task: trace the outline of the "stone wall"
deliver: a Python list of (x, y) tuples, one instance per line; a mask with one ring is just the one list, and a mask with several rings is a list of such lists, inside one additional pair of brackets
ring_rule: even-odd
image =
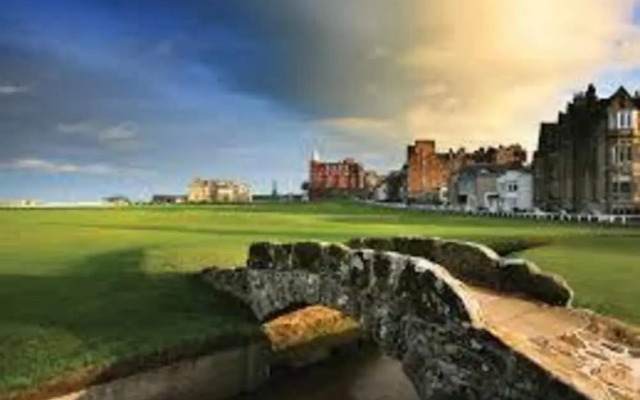
[[(343, 245), (306, 242), (285, 245), (265, 243), (251, 245), (247, 267), (232, 270), (211, 268), (202, 272), (203, 279), (216, 289), (230, 293), (248, 304), (259, 319), (266, 320), (297, 305), (320, 304), (340, 310), (358, 321), (364, 333), (380, 346), (384, 352), (402, 361), (404, 370), (422, 399), (514, 399), (518, 400), (531, 399), (559, 400), (586, 399), (582, 394), (508, 346), (485, 328), (479, 306), (467, 292), (468, 288), (441, 266), (426, 259), (392, 252), (367, 249), (351, 249)], [(407, 253), (442, 254), (464, 250), (464, 262), (457, 262), (450, 270), (488, 284), (497, 284), (497, 257), (480, 247), (463, 246), (457, 242), (398, 240), (395, 244), (392, 240), (380, 242), (380, 247), (393, 246)], [(478, 270), (471, 268), (477, 261)]]
[(260, 341), (244, 346), (189, 360), (185, 360), (166, 366), (136, 374), (106, 383), (88, 387), (83, 390), (49, 400), (198, 400), (202, 399), (221, 400), (232, 398), (246, 392), (251, 392), (264, 383), (268, 377), (267, 350)]
[(352, 248), (366, 248), (385, 251), (391, 251), (424, 258), (440, 265), (447, 269), (453, 276), (467, 283), (506, 293), (520, 294), (525, 297), (552, 305), (565, 306), (570, 304), (573, 296), (573, 292), (565, 281), (559, 276), (543, 273), (530, 261), (518, 259), (501, 258), (495, 251), (483, 245), (467, 242), (434, 238), (408, 237), (397, 237), (393, 238), (359, 238), (348, 241), (347, 245)]

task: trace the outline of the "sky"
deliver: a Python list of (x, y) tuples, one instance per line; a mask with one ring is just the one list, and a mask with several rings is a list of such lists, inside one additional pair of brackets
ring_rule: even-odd
[(281, 192), (298, 191), (308, 172), (308, 159), (315, 148), (323, 158), (332, 160), (350, 156), (383, 173), (403, 165), (407, 144), (416, 139), (435, 139), (440, 149), (519, 143), (534, 151), (540, 121), (550, 121), (572, 96), (593, 81), (604, 97), (623, 84), (632, 91), (640, 88), (640, 7), (637, 0), (321, 0), (0, 0), (0, 198), (81, 201), (119, 194), (145, 200), (155, 193), (185, 193), (188, 182), (195, 177), (242, 180), (257, 192), (269, 193), (275, 179)]

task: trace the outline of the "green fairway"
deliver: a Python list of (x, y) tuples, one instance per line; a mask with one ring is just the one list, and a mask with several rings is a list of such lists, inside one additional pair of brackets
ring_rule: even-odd
[(267, 240), (290, 241), (312, 239), (342, 241), (357, 236), (390, 235), (424, 235), (461, 238), (490, 243), (510, 238), (545, 238), (551, 241), (548, 245), (525, 251), (524, 255), (536, 262), (545, 270), (563, 274), (576, 291), (578, 305), (585, 305), (629, 321), (640, 323), (640, 230), (543, 222), (436, 215), (412, 211), (383, 209), (345, 203), (320, 204), (260, 204), (245, 206), (158, 207), (68, 210), (0, 210), (0, 394), (31, 387), (83, 368), (109, 365), (125, 357), (152, 355), (164, 349), (186, 344), (211, 343), (232, 333), (239, 337), (257, 333), (258, 327), (246, 310), (230, 299), (216, 295), (188, 273), (213, 265), (230, 266), (243, 264), (248, 243)]

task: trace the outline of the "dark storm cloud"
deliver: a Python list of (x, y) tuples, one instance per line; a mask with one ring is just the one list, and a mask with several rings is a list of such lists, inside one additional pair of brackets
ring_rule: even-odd
[[(138, 4), (173, 16), (184, 24), (183, 37), (174, 43), (177, 56), (187, 57), (220, 73), (225, 84), (234, 89), (271, 99), (290, 109), (298, 110), (315, 118), (347, 116), (388, 116), (405, 108), (411, 101), (415, 82), (405, 74), (399, 73), (396, 56), (410, 48), (416, 37), (416, 19), (411, 17), (413, 0), (403, 3), (403, 7), (385, 0), (374, 0), (347, 2), (341, 0), (199, 1), (146, 1)], [(122, 2), (119, 9), (127, 9), (131, 12), (129, 3)]]

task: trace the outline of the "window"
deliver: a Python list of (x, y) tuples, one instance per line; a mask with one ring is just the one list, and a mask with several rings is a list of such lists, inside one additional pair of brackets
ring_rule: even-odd
[(632, 160), (633, 147), (631, 143), (620, 143), (615, 145), (611, 149), (611, 162), (614, 164), (621, 164), (631, 162)]
[(609, 124), (608, 122), (609, 129), (631, 129), (634, 125), (636, 113), (632, 110), (620, 110), (622, 111), (612, 112), (609, 115)]
[(627, 175), (613, 175), (612, 178), (612, 187), (611, 189), (613, 194), (630, 194), (632, 190), (631, 180), (631, 176)]
[(631, 193), (631, 182), (620, 182), (619, 185), (619, 192), (624, 194), (628, 194)]
[(622, 126), (622, 112), (617, 112), (616, 115), (616, 129), (620, 129)]

